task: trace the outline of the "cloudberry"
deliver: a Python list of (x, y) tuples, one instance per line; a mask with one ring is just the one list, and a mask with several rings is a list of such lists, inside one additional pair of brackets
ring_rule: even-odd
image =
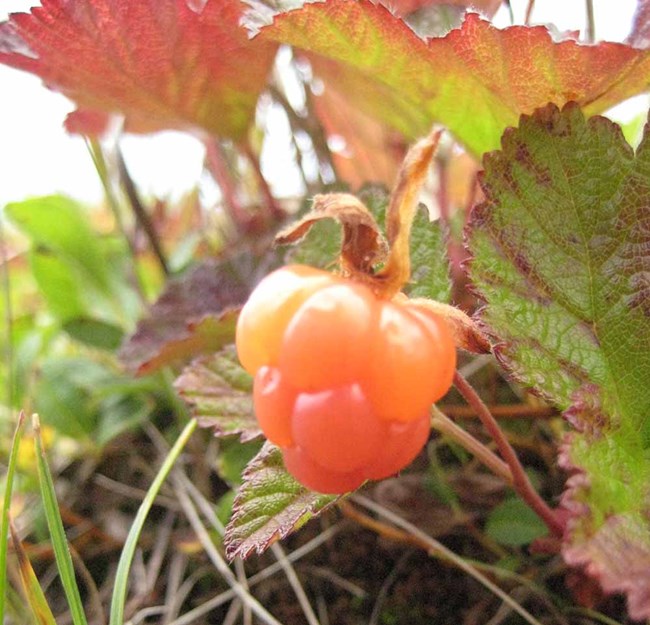
[(236, 341), (241, 364), (254, 376), (254, 402), (257, 419), (267, 438), (282, 449), (286, 467), (299, 481), (310, 489), (326, 493), (341, 493), (355, 489), (368, 479), (382, 479), (399, 471), (413, 460), (427, 441), (430, 426), (429, 411), (431, 404), (441, 398), (451, 385), (456, 362), (455, 344), (445, 321), (429, 311), (408, 302), (382, 300), (366, 286), (307, 266), (291, 265), (271, 273), (257, 287), (240, 313)]

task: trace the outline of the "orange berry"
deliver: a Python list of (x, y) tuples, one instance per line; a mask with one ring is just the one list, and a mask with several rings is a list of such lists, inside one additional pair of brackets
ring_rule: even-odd
[(286, 447), (294, 444), (291, 432), (291, 418), (296, 397), (296, 391), (285, 383), (279, 370), (274, 367), (264, 366), (258, 369), (254, 379), (253, 397), (256, 417), (261, 428), (268, 440), (281, 447)]
[(430, 429), (429, 408), (449, 390), (456, 364), (454, 340), (445, 321), (428, 310), (403, 300), (381, 301), (368, 287), (313, 268), (293, 265), (272, 273), (259, 284), (242, 310), (237, 327), (237, 349), (243, 366), (254, 375), (254, 402), (257, 419), (268, 439), (282, 448), (287, 470), (306, 487), (325, 493), (342, 493), (355, 489), (367, 479), (381, 479), (396, 473), (415, 458), (427, 441)]
[[(434, 337), (432, 329), (406, 306), (386, 301), (381, 307), (379, 322), (372, 349), (367, 358), (368, 364), (360, 383), (381, 419), (407, 422), (420, 418), (449, 387), (451, 381), (448, 377), (449, 367), (455, 367), (455, 350), (452, 342), (445, 340), (445, 326), (440, 325), (439, 336)], [(440, 379), (441, 370), (445, 379)], [(435, 328), (433, 319), (430, 324)]]
[(318, 492), (328, 494), (338, 494), (353, 491), (363, 484), (365, 479), (361, 471), (339, 472), (329, 470), (314, 462), (301, 448), (295, 446), (283, 449), (283, 456), (286, 469), (305, 487)]
[(308, 297), (296, 311), (294, 316), (286, 328), (282, 344), (279, 365), (288, 380), (298, 388), (306, 390), (320, 390), (354, 382), (367, 366), (368, 351), (374, 338), (373, 321), (377, 301), (369, 289), (353, 283), (341, 283), (324, 287)]
[(313, 460), (330, 471), (348, 472), (365, 466), (376, 458), (385, 438), (387, 428), (378, 419), (358, 385), (351, 385), (311, 394), (304, 393), (298, 396), (295, 405), (292, 420), (293, 441)]
[(236, 345), (240, 361), (246, 370), (254, 375), (262, 365), (276, 365), (285, 328), (305, 299), (309, 295), (324, 286), (336, 281), (335, 277), (323, 271), (302, 265), (292, 265), (277, 270), (265, 277), (256, 287), (239, 315), (236, 332)]

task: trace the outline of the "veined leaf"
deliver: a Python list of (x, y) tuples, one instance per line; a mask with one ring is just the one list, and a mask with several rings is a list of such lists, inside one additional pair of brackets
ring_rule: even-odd
[(505, 132), (501, 150), (485, 156), (482, 186), (487, 200), (473, 211), (468, 240), (472, 252), (471, 277), (487, 304), (481, 316), (495, 340), (495, 354), (513, 376), (562, 409), (576, 430), (568, 437), (563, 452), (564, 464), (575, 471), (563, 500), (571, 515), (563, 555), (571, 564), (584, 564), (589, 572), (597, 576), (606, 590), (627, 592), (632, 619), (650, 619), (650, 454), (650, 227), (650, 139), (648, 128), (636, 154), (626, 142), (619, 127), (601, 116), (586, 121), (578, 105), (569, 104), (561, 111), (553, 104), (521, 118), (519, 127)]
[(469, 151), (477, 155), (498, 147), (501, 134), (506, 127), (516, 125), (518, 117), (550, 102), (560, 105), (572, 100), (584, 105), (588, 114), (599, 113), (619, 102), (645, 90), (650, 78), (650, 52), (615, 43), (581, 45), (572, 40), (554, 42), (546, 28), (517, 26), (499, 30), (475, 14), (468, 14), (462, 26), (441, 38), (421, 39), (401, 20), (384, 7), (368, 0), (329, 0), (307, 4), (299, 9), (276, 16), (272, 24), (262, 29), (260, 38), (286, 43), (323, 57), (318, 64), (319, 75), (367, 112), (383, 120), (412, 139), (427, 134), (433, 121), (446, 125)]
[(202, 2), (187, 0), (74, 0), (51, 0), (27, 14), (13, 14), (8, 22), (0, 23), (0, 62), (39, 75), (50, 88), (61, 91), (81, 108), (70, 120), (69, 128), (95, 135), (106, 123), (101, 114), (120, 113), (126, 116), (126, 129), (135, 132), (148, 132), (168, 128), (198, 128), (214, 134), (236, 138), (242, 137), (253, 117), (258, 96), (264, 87), (277, 47), (274, 43), (249, 40), (246, 31), (238, 25), (243, 5), (239, 0), (209, 0)]
[(317, 494), (300, 485), (284, 468), (281, 451), (270, 443), (265, 443), (258, 455), (250, 462), (243, 475), (243, 483), (238, 492), (233, 505), (233, 513), (225, 533), (226, 555), (231, 559), (238, 556), (245, 558), (254, 551), (260, 554), (270, 546), (274, 541), (285, 537), (337, 500), (337, 496)]
[(175, 382), (175, 387), (179, 393), (192, 407), (192, 413), (197, 419), (200, 426), (213, 429), (216, 436), (226, 436), (239, 435), (243, 443), (262, 434), (254, 415), (252, 397), (252, 377), (239, 366), (234, 348), (228, 348), (215, 354), (199, 358), (189, 365)]

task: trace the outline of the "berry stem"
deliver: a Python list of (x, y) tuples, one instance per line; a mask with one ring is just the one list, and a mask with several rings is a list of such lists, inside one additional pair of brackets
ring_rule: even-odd
[(465, 378), (457, 371), (454, 376), (454, 385), (468, 403), (475, 411), (497, 446), (501, 455), (509, 467), (512, 477), (512, 486), (521, 497), (543, 520), (551, 532), (557, 536), (562, 536), (564, 529), (564, 525), (559, 518), (556, 512), (551, 509), (535, 490), (509, 441), (486, 405)]
[(510, 467), (500, 458), (487, 447), (466, 431), (460, 427), (433, 405), (433, 417), (431, 423), (432, 427), (442, 433), (448, 436), (477, 458), (494, 473), (502, 478), (512, 486), (514, 482), (513, 477)]

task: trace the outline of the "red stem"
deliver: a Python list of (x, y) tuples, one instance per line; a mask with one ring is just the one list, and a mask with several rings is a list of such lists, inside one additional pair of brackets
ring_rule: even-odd
[(535, 0), (529, 0), (528, 3), (525, 15), (525, 25), (530, 25), (533, 9), (534, 11)]
[(510, 468), (513, 479), (513, 487), (522, 498), (544, 521), (551, 532), (557, 536), (562, 537), (564, 530), (564, 526), (556, 512), (551, 509), (535, 490), (531, 483), (512, 446), (485, 404), (473, 388), (460, 373), (456, 372), (454, 378), (454, 385), (468, 403), (475, 411), (497, 446), (501, 455)]
[(205, 142), (206, 152), (206, 164), (209, 171), (218, 185), (223, 195), (224, 201), (224, 205), (228, 208), (230, 216), (234, 223), (240, 228), (244, 229), (250, 221), (250, 216), (237, 197), (236, 186), (233, 181), (226, 160), (222, 147), (216, 139), (210, 139)]
[(252, 167), (256, 176), (261, 194), (264, 198), (267, 209), (272, 219), (280, 221), (286, 217), (286, 213), (279, 205), (272, 193), (269, 185), (262, 172), (259, 159), (249, 142), (243, 144), (242, 148)]

